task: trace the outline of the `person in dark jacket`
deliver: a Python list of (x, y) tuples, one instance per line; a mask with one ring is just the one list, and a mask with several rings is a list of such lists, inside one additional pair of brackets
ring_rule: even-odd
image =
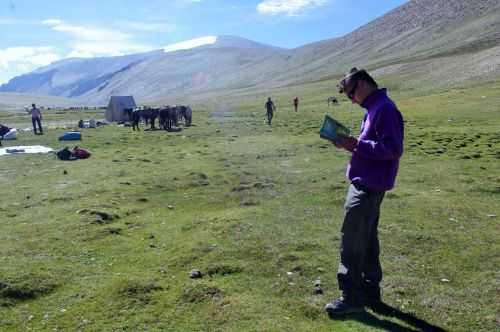
[(297, 96), (293, 99), (293, 103), (295, 112), (297, 112), (298, 111), (299, 99)]
[(337, 277), (342, 296), (326, 305), (325, 309), (331, 317), (341, 316), (348, 313), (364, 311), (364, 306), (375, 306), (381, 303), (380, 283), (382, 279), (382, 270), (379, 259), (379, 244), (377, 227), (379, 222), (380, 208), (385, 192), (393, 188), (398, 171), (400, 158), (403, 152), (404, 127), (402, 115), (392, 100), (388, 97), (386, 89), (379, 89), (378, 84), (366, 71), (354, 68), (339, 82), (339, 92), (346, 94), (353, 104), (357, 104), (366, 110), (358, 138), (348, 137), (335, 146), (352, 154), (347, 169), (347, 177), (351, 183), (346, 198), (343, 224), (341, 230), (340, 260)]
[(268, 100), (265, 105), (267, 118), (268, 122), (268, 125), (271, 125), (272, 117), (273, 119), (273, 114), (276, 110), (276, 108), (270, 97), (269, 96)]

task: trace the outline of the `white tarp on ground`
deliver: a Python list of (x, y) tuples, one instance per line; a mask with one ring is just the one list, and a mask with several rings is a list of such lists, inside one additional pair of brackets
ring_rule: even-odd
[(39, 146), (12, 146), (0, 148), (0, 156), (7, 155), (26, 154), (47, 153), (53, 152), (53, 149), (48, 147), (37, 145)]

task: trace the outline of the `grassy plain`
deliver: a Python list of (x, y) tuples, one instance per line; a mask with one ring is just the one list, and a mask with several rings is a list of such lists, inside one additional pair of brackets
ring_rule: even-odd
[[(130, 128), (113, 125), (83, 130), (83, 141), (76, 143), (94, 153), (90, 159), (70, 162), (59, 161), (52, 155), (0, 157), (0, 187), (3, 193), (0, 202), (0, 331), (418, 331), (423, 329), (411, 316), (449, 331), (493, 331), (499, 327), (500, 205), (500, 143), (499, 82), (489, 82), (478, 86), (424, 94), (398, 90), (396, 77), (385, 81), (406, 119), (406, 143), (396, 189), (386, 194), (379, 228), (384, 271), (383, 294), (386, 304), (409, 315), (383, 314), (370, 311), (346, 320), (332, 321), (321, 311), (325, 303), (338, 295), (336, 278), (340, 228), (347, 183), (344, 176), (348, 156), (317, 136), (326, 111), (358, 131), (363, 112), (342, 98), (340, 107), (327, 107), (326, 98), (331, 94), (333, 83), (320, 83), (273, 92), (278, 109), (271, 128), (264, 124), (264, 103), (267, 95), (229, 104), (214, 101), (194, 108), (194, 126), (177, 133), (158, 131), (133, 132)], [(56, 139), (63, 129), (49, 129), (43, 137), (21, 132), (17, 141), (4, 142), (4, 146), (42, 144), (57, 148), (64, 146)], [(75, 114), (68, 111), (51, 112), (46, 119), (76, 122)], [(2, 113), (1, 123), (26, 121), (18, 115)], [(296, 93), (302, 99), (298, 114), (292, 111), (291, 100)], [(325, 294), (315, 296), (313, 282), (320, 277)], [(203, 279), (189, 279), (191, 269), (201, 269)]]

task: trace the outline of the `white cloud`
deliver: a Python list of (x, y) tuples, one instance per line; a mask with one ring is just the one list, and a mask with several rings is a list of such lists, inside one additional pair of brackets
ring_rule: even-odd
[(63, 58), (51, 47), (11, 47), (4, 49), (0, 49), (0, 84), (7, 82), (9, 78), (23, 73), (32, 71), (41, 66), (44, 66)]
[(175, 30), (176, 30), (176, 26), (172, 24), (164, 23), (155, 23), (135, 21), (123, 21), (119, 23), (122, 27), (138, 31), (145, 32), (171, 32)]
[(25, 68), (29, 68), (33, 69), (39, 66), (44, 66), (61, 59), (61, 56), (54, 51), (52, 47), (10, 47), (12, 48), (0, 49), (0, 68), (4, 69), (8, 69), (10, 65)]
[(132, 36), (123, 32), (106, 29), (83, 26), (69, 24), (57, 19), (50, 19), (42, 22), (42, 24), (50, 26), (55, 31), (68, 34), (73, 37), (71, 44), (72, 50), (69, 52), (68, 57), (85, 57), (108, 56), (114, 56), (132, 53), (149, 51), (155, 48), (148, 45), (143, 45), (135, 43), (131, 40)]
[(285, 14), (289, 16), (297, 15), (305, 10), (325, 5), (329, 0), (265, 0), (257, 5), (257, 10), (260, 14), (267, 15), (272, 15)]
[(72, 45), (72, 51), (68, 55), (68, 57), (88, 57), (111, 56), (119, 56), (132, 53), (138, 53), (151, 51), (153, 49), (149, 46), (131, 43), (124, 44), (119, 42), (114, 42), (110, 41), (105, 43), (99, 42), (77, 42)]
[(58, 19), (48, 19), (43, 21), (42, 20), (42, 24), (46, 25), (53, 26), (60, 24), (62, 24), (62, 21)]
[(185, 41), (179, 43), (173, 44), (163, 47), (164, 51), (167, 52), (171, 52), (179, 50), (189, 49), (200, 46), (205, 45), (213, 44), (217, 41), (217, 37), (215, 36), (204, 36), (206, 37), (202, 37)]
[(91, 41), (124, 41), (128, 40), (130, 36), (124, 33), (116, 31), (105, 29), (93, 28), (68, 24), (67, 24), (57, 19), (50, 19), (42, 22), (42, 24), (48, 25), (55, 31), (67, 33), (78, 39), (86, 40)]

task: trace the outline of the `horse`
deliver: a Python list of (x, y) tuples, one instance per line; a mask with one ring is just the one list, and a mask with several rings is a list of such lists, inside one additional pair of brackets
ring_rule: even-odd
[(331, 102), (332, 104), (333, 105), (338, 105), (339, 103), (336, 97), (332, 96), (328, 98), (327, 101), (329, 107), (330, 105)]
[(159, 110), (159, 119), (160, 127), (165, 130), (167, 131), (171, 131), (173, 126), (178, 126), (178, 116), (177, 107), (173, 106), (172, 107), (168, 106), (165, 106)]
[(132, 127), (135, 132), (136, 128), (139, 132), (140, 130), (139, 124), (141, 115), (139, 109), (135, 109), (137, 110), (133, 110), (131, 114)]
[(178, 116), (180, 120), (184, 119), (185, 122), (185, 126), (191, 126), (192, 120), (192, 109), (188, 106), (178, 106), (177, 108), (178, 112)]
[(147, 107), (141, 110), (140, 111), (140, 116), (145, 122), (147, 126), (149, 122), (150, 124), (151, 122), (151, 130), (152, 130), (156, 129), (155, 125), (155, 121), (159, 114), (160, 108), (155, 108)]
[(124, 109), (124, 111), (127, 115), (132, 125), (132, 128), (135, 132), (136, 128), (139, 132), (140, 128), (139, 124), (140, 122), (141, 116), (141, 112), (142, 110), (138, 108), (133, 109), (131, 108), (128, 108)]

